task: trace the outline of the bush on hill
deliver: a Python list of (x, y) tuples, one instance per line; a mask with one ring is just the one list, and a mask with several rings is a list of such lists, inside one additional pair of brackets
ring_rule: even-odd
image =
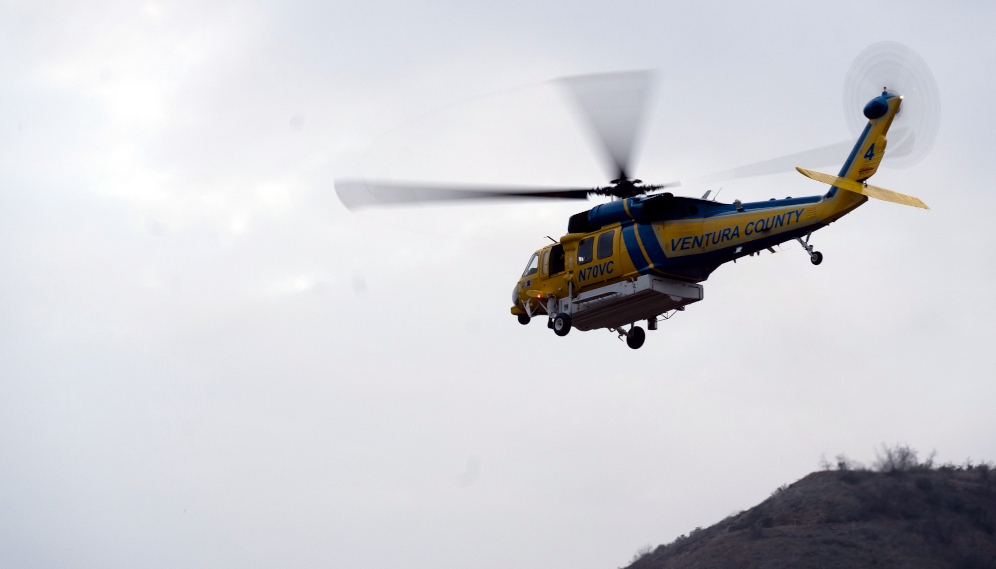
[(633, 569), (700, 567), (898, 567), (950, 567), (959, 569), (996, 568), (996, 476), (991, 462), (935, 465), (933, 453), (921, 463), (915, 450), (906, 445), (882, 446), (869, 469), (840, 454), (832, 465), (822, 460), (823, 470), (776, 490), (769, 498), (754, 508), (735, 514), (707, 529), (698, 529), (652, 550), (642, 549), (629, 565)]

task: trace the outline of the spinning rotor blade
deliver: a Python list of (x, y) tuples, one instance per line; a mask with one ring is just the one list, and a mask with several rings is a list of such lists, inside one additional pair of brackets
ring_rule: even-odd
[(595, 189), (572, 189), (509, 187), (413, 184), (389, 182), (374, 182), (362, 180), (335, 180), (335, 192), (342, 203), (350, 210), (371, 206), (380, 206), (404, 204), (415, 204), (446, 201), (455, 201), (508, 199), (585, 199)]
[[(868, 122), (861, 111), (869, 100), (878, 96), (886, 89), (903, 96), (902, 106), (888, 133), (888, 144), (882, 164), (897, 168), (905, 168), (918, 163), (930, 151), (937, 134), (940, 118), (940, 98), (935, 80), (925, 61), (911, 49), (900, 43), (887, 41), (873, 44), (860, 53), (847, 73), (844, 92), (845, 116), (854, 139), (858, 138)], [(667, 183), (664, 187), (718, 182), (788, 172), (801, 165), (813, 167), (836, 166), (844, 163), (855, 143), (851, 140), (838, 143), (751, 164), (709, 175), (678, 182)]]
[(859, 54), (847, 73), (843, 101), (849, 128), (855, 137), (859, 135), (867, 122), (860, 111), (868, 101), (886, 90), (904, 96), (901, 108), (888, 134), (888, 146), (882, 163), (893, 168), (906, 168), (918, 163), (929, 153), (939, 130), (940, 116), (940, 96), (936, 82), (926, 62), (913, 50), (899, 42), (883, 41), (871, 45)]
[(754, 163), (716, 173), (687, 180), (667, 183), (663, 187), (686, 186), (707, 183), (715, 183), (733, 180), (793, 171), (800, 164), (816, 167), (839, 165), (845, 162), (854, 144), (850, 141), (843, 141), (837, 143)]
[(653, 82), (653, 74), (648, 71), (635, 71), (598, 74), (569, 77), (560, 80), (568, 89), (611, 162), (615, 179), (629, 180), (631, 154), (641, 126), (647, 99)]

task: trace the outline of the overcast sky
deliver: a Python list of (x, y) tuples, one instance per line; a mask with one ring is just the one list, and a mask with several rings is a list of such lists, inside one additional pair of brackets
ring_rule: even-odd
[[(754, 504), (841, 452), (868, 463), (880, 443), (906, 442), (943, 460), (996, 459), (996, 312), (993, 245), (996, 22), (993, 3), (802, 3), (538, 2), (24, 2), (0, 2), (0, 565), (14, 567), (616, 568), (643, 545), (663, 543)], [(563, 232), (578, 203), (505, 204), (346, 212), (331, 184), (336, 176), (565, 185), (605, 183), (603, 164), (550, 78), (579, 73), (650, 68), (660, 73), (635, 174), (648, 182), (695, 176), (848, 138), (842, 95), (845, 72), (860, 50), (881, 39), (903, 42), (924, 57), (937, 80), (944, 109), (933, 153), (911, 169), (879, 171), (875, 184), (923, 198), (932, 211), (871, 202), (813, 237), (826, 260), (815, 268), (798, 246), (722, 267), (704, 283), (706, 299), (665, 323), (635, 352), (605, 330), (557, 337), (539, 321), (523, 328), (509, 313), (511, 289), (532, 251)], [(724, 184), (721, 201), (817, 194), (826, 188), (795, 173)]]

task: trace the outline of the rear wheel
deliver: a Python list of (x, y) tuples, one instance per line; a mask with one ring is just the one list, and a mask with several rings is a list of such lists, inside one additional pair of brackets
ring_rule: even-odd
[(523, 325), (528, 325), (531, 319), (529, 315), (525, 314), (519, 314), (518, 317), (518, 322)]
[(822, 262), (823, 258), (823, 256), (821, 252), (815, 251), (811, 254), (811, 263), (814, 265), (818, 265)]
[(645, 331), (640, 326), (633, 326), (631, 330), (628, 332), (626, 342), (631, 349), (639, 349), (644, 344), (646, 336)]
[(553, 324), (552, 328), (557, 335), (562, 337), (567, 335), (571, 328), (571, 318), (569, 314), (557, 314), (553, 320)]

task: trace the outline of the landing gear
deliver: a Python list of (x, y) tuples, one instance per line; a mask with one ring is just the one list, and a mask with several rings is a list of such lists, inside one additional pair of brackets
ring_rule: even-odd
[[(627, 345), (632, 349), (639, 349), (644, 344), (646, 337), (646, 333), (644, 329), (632, 323), (628, 331), (621, 327), (608, 329), (618, 334), (621, 341), (624, 337)], [(650, 321), (648, 318), (648, 326)], [(656, 325), (656, 320), (653, 321)]]
[(517, 317), (519, 323), (523, 325), (525, 325), (529, 324), (531, 319), (529, 315), (527, 314), (519, 314)]
[(811, 232), (806, 235), (805, 240), (798, 238), (797, 239), (805, 251), (809, 254), (812, 265), (818, 265), (823, 261), (823, 256), (821, 252), (815, 251), (813, 246), (809, 244), (809, 241), (811, 236)]
[(645, 331), (640, 326), (632, 326), (627, 334), (626, 343), (632, 349), (639, 349), (644, 344), (646, 336)]
[(570, 331), (571, 327), (571, 318), (569, 314), (563, 313), (559, 313), (552, 319), (552, 327), (556, 335), (563, 337), (567, 335)]

